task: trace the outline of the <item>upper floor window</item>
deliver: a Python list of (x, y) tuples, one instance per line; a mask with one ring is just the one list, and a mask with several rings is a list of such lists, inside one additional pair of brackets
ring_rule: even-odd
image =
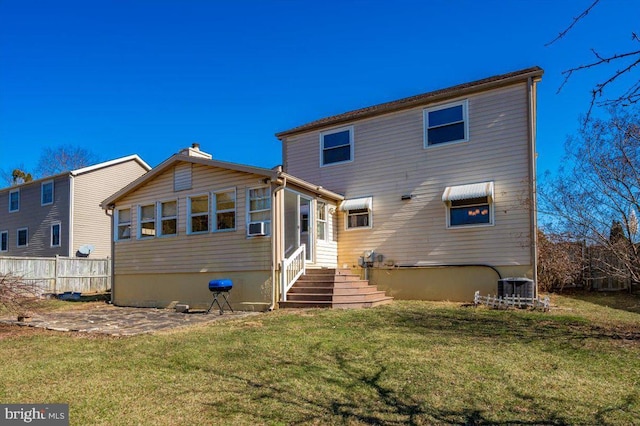
[(494, 221), (493, 206), (493, 202), (494, 186), (493, 182), (483, 182), (473, 184), (454, 186), (446, 188), (442, 198), (447, 208), (447, 228), (471, 226), (493, 225)]
[(9, 234), (8, 231), (4, 231), (0, 232), (0, 252), (4, 252), (8, 251), (9, 238)]
[(346, 224), (345, 226), (347, 230), (351, 229), (370, 228), (372, 227), (372, 197), (367, 197), (365, 198), (351, 199), (343, 201), (340, 206), (340, 210), (346, 212)]
[(353, 127), (348, 127), (346, 128), (342, 128), (321, 132), (320, 136), (321, 166), (333, 164), (353, 161), (353, 153), (354, 149), (353, 136)]
[(271, 227), (271, 193), (269, 187), (252, 188), (248, 190), (248, 198), (247, 229), (248, 233), (252, 235), (252, 226), (249, 225), (263, 223), (263, 235), (270, 235)]
[(17, 247), (26, 247), (28, 244), (28, 228), (22, 228), (17, 230)]
[(327, 240), (327, 210), (326, 203), (318, 201), (317, 204), (316, 223), (317, 221), (317, 240)]
[(171, 236), (177, 234), (177, 201), (173, 200), (174, 201), (159, 202), (160, 216), (160, 235), (165, 236)]
[(53, 204), (54, 196), (54, 181), (46, 181), (41, 184), (41, 205), (48, 205)]
[(425, 128), (424, 145), (425, 148), (435, 145), (454, 142), (468, 141), (468, 101), (463, 101), (430, 108), (424, 110), (424, 130)]
[(187, 201), (188, 211), (188, 219), (187, 230), (189, 234), (209, 232), (209, 199), (208, 194), (204, 195), (188, 197)]
[(129, 240), (131, 237), (131, 208), (122, 209), (116, 210), (116, 214), (115, 220), (117, 225), (116, 234), (116, 240)]
[(156, 204), (150, 204), (148, 205), (143, 205), (139, 206), (138, 213), (138, 238), (148, 238), (156, 236), (156, 220), (155, 222)]
[(214, 193), (215, 224), (215, 230), (221, 231), (222, 230), (235, 230), (236, 226), (236, 193), (235, 188), (231, 190), (222, 191)]
[(51, 225), (51, 238), (50, 243), (51, 247), (59, 247), (61, 244), (61, 224), (59, 223), (55, 223)]
[(9, 212), (14, 212), (19, 210), (20, 206), (20, 192), (19, 188), (14, 190), (9, 191)]

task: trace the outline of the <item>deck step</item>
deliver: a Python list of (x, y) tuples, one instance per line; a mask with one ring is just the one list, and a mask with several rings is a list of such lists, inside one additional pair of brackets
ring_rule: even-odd
[(302, 276), (298, 280), (289, 291), (287, 295), (287, 301), (278, 303), (280, 308), (339, 308), (343, 309), (354, 308), (365, 308), (378, 306), (391, 303), (394, 298), (386, 296), (385, 291), (379, 291), (376, 286), (369, 285), (368, 281), (361, 279), (359, 275), (355, 274), (350, 269), (310, 269)]

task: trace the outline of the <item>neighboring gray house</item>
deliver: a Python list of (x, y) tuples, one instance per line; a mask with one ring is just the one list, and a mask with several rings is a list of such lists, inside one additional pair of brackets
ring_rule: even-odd
[(111, 220), (100, 207), (100, 202), (151, 169), (137, 154), (113, 160), (6, 188), (0, 189), (0, 256), (32, 256), (43, 257), (84, 255), (78, 252), (81, 247), (92, 246), (91, 257), (106, 257), (111, 255)]

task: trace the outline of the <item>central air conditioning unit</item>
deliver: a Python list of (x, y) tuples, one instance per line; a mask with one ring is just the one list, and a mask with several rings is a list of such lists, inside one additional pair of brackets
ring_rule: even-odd
[(249, 223), (248, 232), (248, 236), (262, 236), (266, 235), (265, 228), (265, 222), (251, 222)]

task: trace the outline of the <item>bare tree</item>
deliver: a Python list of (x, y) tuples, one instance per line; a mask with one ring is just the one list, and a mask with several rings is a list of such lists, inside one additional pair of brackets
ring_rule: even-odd
[(538, 274), (537, 278), (539, 289), (546, 292), (556, 289), (562, 289), (567, 286), (581, 283), (583, 270), (583, 245), (579, 242), (573, 241), (565, 236), (558, 234), (546, 234), (538, 229)]
[[(567, 69), (562, 72), (564, 79), (558, 90), (559, 93), (567, 83), (574, 73), (597, 67), (615, 66), (604, 80), (595, 83), (591, 91), (591, 99), (590, 106), (585, 119), (588, 120), (594, 106), (605, 106), (630, 105), (640, 102), (640, 80), (631, 75), (640, 66), (640, 49), (632, 48), (621, 52), (612, 52), (602, 53), (591, 47), (593, 61)], [(570, 25), (561, 32), (545, 46), (550, 46), (567, 36), (570, 31), (593, 10), (600, 0), (595, 0), (589, 7), (583, 10), (581, 14), (574, 18)], [(621, 93), (613, 90), (614, 82), (622, 80), (623, 76), (630, 76), (632, 80)], [(636, 32), (630, 31), (631, 42), (639, 42), (638, 47), (640, 48), (640, 39)]]
[(84, 148), (70, 145), (62, 145), (57, 147), (48, 147), (44, 149), (40, 157), (35, 170), (36, 174), (39, 178), (53, 175), (71, 170), (82, 168), (98, 162), (99, 160), (95, 154)]
[(547, 175), (547, 181), (540, 188), (540, 211), (548, 220), (547, 228), (567, 236), (574, 241), (582, 242), (598, 256), (597, 263), (608, 276), (640, 283), (640, 247), (637, 234), (638, 228), (637, 211), (640, 211), (640, 115), (637, 109), (619, 108), (610, 110), (610, 116), (604, 119), (591, 118), (579, 131), (578, 136), (569, 138), (565, 146), (566, 153), (563, 163), (568, 165), (553, 177)]
[(27, 316), (32, 312), (37, 310), (39, 299), (38, 295), (39, 293), (37, 286), (25, 281), (20, 277), (12, 274), (0, 274), (0, 312), (7, 312), (15, 314), (19, 316)]

